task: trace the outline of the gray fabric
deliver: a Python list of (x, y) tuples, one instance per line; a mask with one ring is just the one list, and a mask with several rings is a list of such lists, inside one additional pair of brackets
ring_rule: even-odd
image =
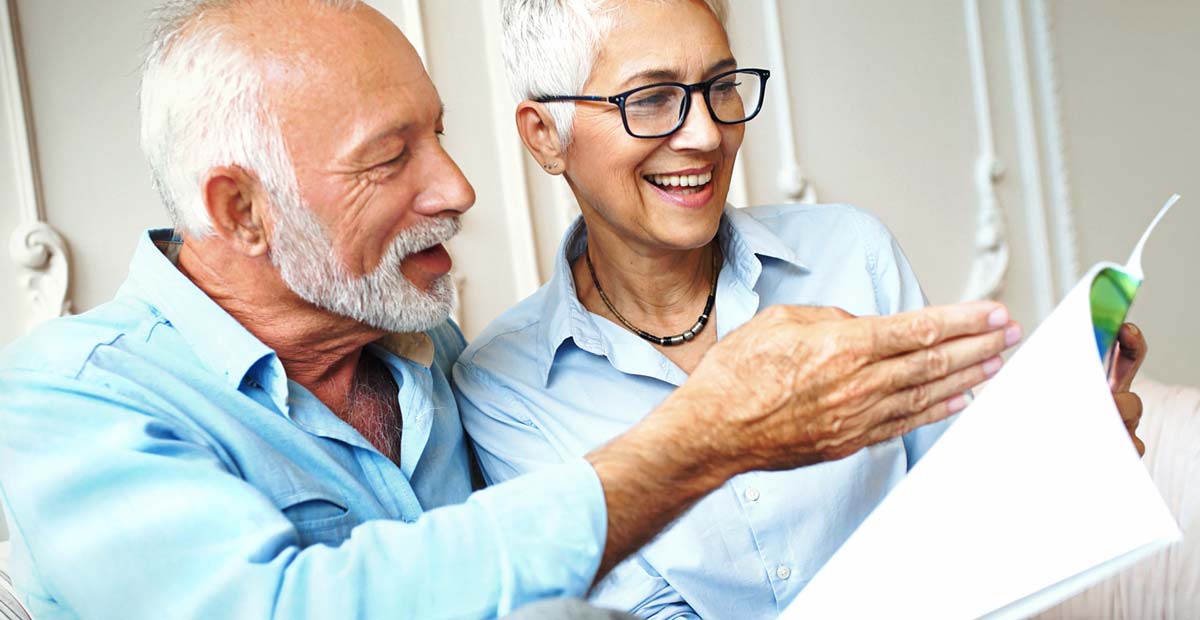
[(0, 620), (31, 620), (30, 616), (23, 606), (19, 603), (15, 593), (11, 588), (11, 581), (7, 574), (2, 570), (0, 570)]
[(577, 599), (557, 599), (531, 604), (521, 608), (509, 615), (503, 617), (502, 620), (638, 620), (636, 616), (621, 612), (595, 607)]

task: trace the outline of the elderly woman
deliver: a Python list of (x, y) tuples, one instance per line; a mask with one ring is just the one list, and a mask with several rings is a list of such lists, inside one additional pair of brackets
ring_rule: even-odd
[[(835, 306), (858, 315), (896, 313), (924, 305), (921, 289), (897, 243), (877, 219), (853, 207), (787, 205), (734, 209), (725, 203), (745, 124), (760, 111), (770, 72), (738, 66), (723, 26), (726, 7), (720, 0), (504, 0), (506, 61), (512, 82), (523, 98), (516, 112), (517, 127), (529, 151), (549, 174), (565, 176), (583, 214), (561, 241), (553, 280), (495, 321), (461, 357), (454, 371), (463, 419), (490, 483), (584, 454), (630, 427), (681, 384), (716, 341), (772, 303)], [(742, 619), (775, 617), (944, 430), (940, 423), (864, 450), (842, 460), (785, 472), (757, 472), (737, 476), (702, 501), (641, 552), (616, 568), (594, 591), (593, 601), (652, 618)], [(1001, 367), (999, 358), (984, 363), (990, 373)], [(1009, 342), (1019, 339), (1019, 328), (1010, 327)], [(965, 406), (960, 396), (950, 406)]]

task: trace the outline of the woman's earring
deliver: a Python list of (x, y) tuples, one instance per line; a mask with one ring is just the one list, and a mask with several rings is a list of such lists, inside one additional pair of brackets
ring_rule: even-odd
[(552, 171), (558, 169), (558, 163), (554, 162), (543, 164), (543, 168), (548, 171)]

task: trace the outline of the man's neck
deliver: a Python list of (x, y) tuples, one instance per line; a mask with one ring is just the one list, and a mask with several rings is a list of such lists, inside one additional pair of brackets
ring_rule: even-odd
[(308, 389), (337, 415), (345, 420), (351, 391), (364, 347), (383, 336), (383, 332), (320, 309), (298, 297), (287, 287), (266, 257), (251, 258), (233, 251), (218, 240), (185, 240), (178, 259), (179, 270), (259, 340), (276, 352), (289, 378)]

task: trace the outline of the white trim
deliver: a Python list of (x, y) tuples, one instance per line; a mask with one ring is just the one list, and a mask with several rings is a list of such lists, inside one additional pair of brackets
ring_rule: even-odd
[(426, 49), (423, 16), (420, 0), (400, 0), (404, 23), (404, 33), (417, 52), (424, 64), (428, 67), (428, 58)]
[(1019, 165), (1021, 170), (1021, 182), (1033, 285), (1032, 295), (1039, 322), (1052, 311), (1056, 297), (1052, 271), (1053, 263), (1047, 230), (1047, 215), (1042, 184), (1040, 149), (1024, 31), (1024, 15), (1021, 0), (1006, 0), (1004, 4), (1005, 28), (1011, 76), (1013, 104)]
[(17, 208), (21, 221), (12, 233), (9, 242), (9, 256), (18, 266), (18, 283), (26, 292), (31, 308), (30, 325), (69, 313), (71, 305), (68, 295), (70, 263), (66, 245), (61, 236), (45, 220), (39, 173), (36, 163), (36, 150), (31, 131), (32, 124), (26, 91), (14, 0), (4, 0), (0, 5), (0, 60), (9, 127), (12, 137), (11, 146), (15, 172)]
[(426, 47), (422, 6), (420, 0), (374, 0), (370, 5), (394, 23), (402, 32), (416, 51), (427, 69), (429, 65)]
[(564, 177), (558, 176), (552, 180), (554, 209), (559, 217), (559, 227), (555, 241), (561, 237), (580, 214), (579, 207), (574, 195)]
[(455, 294), (454, 302), (451, 307), (450, 316), (451, 320), (458, 326), (461, 332), (466, 333), (466, 329), (464, 326), (463, 299), (467, 282), (467, 277), (457, 274), (452, 274), (452, 281), (454, 286)]
[(765, 27), (768, 34), (768, 56), (772, 73), (770, 80), (776, 85), (768, 90), (767, 97), (771, 99), (767, 103), (776, 119), (778, 130), (779, 161), (780, 167), (777, 179), (779, 189), (788, 200), (815, 203), (817, 198), (814, 186), (806, 177), (799, 163), (795, 141), (795, 130), (790, 102), (791, 94), (787, 74), (787, 63), (784, 48), (784, 34), (777, 0), (768, 0), (763, 3), (764, 9)]
[(975, 172), (975, 179), (979, 202), (975, 240), (975, 254), (962, 299), (996, 299), (1004, 284), (1009, 262), (1009, 252), (1002, 216), (994, 185), (1002, 178), (1002, 168), (995, 152), (988, 84), (978, 0), (964, 0), (965, 21), (979, 149)]
[(505, 212), (513, 278), (515, 299), (522, 299), (536, 291), (540, 283), (528, 185), (525, 167), (525, 151), (511, 123), (515, 106), (505, 85), (501, 54), (502, 45), (501, 20), (499, 2), (487, 1), (480, 3), (484, 30), (485, 55), (489, 64), (490, 100), (492, 106), (493, 130), (497, 146), (496, 163), (502, 188), (502, 200)]
[(745, 171), (744, 158), (744, 153), (736, 159), (731, 178), (729, 191), (727, 197), (727, 202), (736, 207), (745, 207), (750, 206), (747, 187), (747, 176)]
[(1063, 119), (1059, 98), (1059, 85), (1057, 80), (1050, 14), (1045, 0), (1031, 0), (1031, 19), (1033, 30), (1033, 58), (1039, 90), (1039, 103), (1044, 130), (1045, 151), (1048, 159), (1045, 173), (1048, 178), (1051, 221), (1056, 274), (1060, 291), (1064, 291), (1079, 278), (1079, 258), (1077, 244), (1077, 231), (1075, 227), (1062, 127)]

